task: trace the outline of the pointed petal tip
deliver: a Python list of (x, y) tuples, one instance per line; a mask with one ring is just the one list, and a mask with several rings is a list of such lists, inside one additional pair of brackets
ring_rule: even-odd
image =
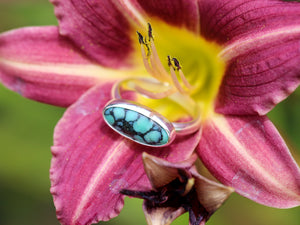
[(300, 170), (284, 141), (271, 121), (266, 116), (244, 116), (224, 116), (220, 115), (213, 118), (206, 123), (202, 138), (197, 150), (199, 156), (211, 173), (220, 181), (226, 185), (234, 187), (237, 193), (254, 201), (267, 206), (278, 208), (291, 208), (299, 205), (300, 197)]

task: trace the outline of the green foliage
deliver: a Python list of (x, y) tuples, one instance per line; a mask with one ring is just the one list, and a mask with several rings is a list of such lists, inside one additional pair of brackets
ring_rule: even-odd
[(57, 25), (57, 21), (54, 12), (53, 6), (46, 0), (28, 0), (24, 1), (20, 0), (14, 0), (10, 1), (3, 1), (5, 2), (0, 1), (0, 18), (1, 16), (0, 25), (0, 32), (7, 30), (25, 26), (53, 25)]

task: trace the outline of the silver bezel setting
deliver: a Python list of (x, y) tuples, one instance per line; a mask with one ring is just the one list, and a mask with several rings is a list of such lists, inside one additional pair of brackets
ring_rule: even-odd
[(148, 107), (133, 101), (122, 99), (113, 99), (107, 103), (102, 112), (103, 118), (104, 116), (104, 112), (108, 109), (114, 107), (118, 107), (134, 111), (138, 113), (143, 115), (156, 123), (163, 128), (166, 132), (168, 136), (168, 141), (166, 144), (160, 145), (151, 145), (146, 143), (140, 142), (134, 139), (129, 136), (123, 134), (116, 129), (112, 126), (104, 119), (104, 120), (107, 124), (109, 126), (115, 131), (124, 137), (129, 139), (135, 142), (146, 146), (155, 147), (163, 147), (169, 145), (174, 140), (176, 135), (176, 131), (173, 125), (173, 124), (160, 114)]

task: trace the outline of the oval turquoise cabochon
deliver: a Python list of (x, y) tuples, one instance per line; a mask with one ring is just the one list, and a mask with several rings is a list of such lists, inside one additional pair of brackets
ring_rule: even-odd
[(105, 108), (103, 113), (104, 119), (113, 129), (122, 135), (141, 144), (152, 146), (163, 146), (169, 143), (169, 136), (166, 130), (156, 122), (148, 117), (136, 111), (129, 109), (121, 107), (109, 107)]

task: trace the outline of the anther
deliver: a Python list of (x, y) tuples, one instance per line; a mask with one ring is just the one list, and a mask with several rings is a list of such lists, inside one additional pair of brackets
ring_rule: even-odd
[(148, 23), (148, 35), (149, 39), (153, 39), (152, 27), (150, 23)]
[[(150, 23), (148, 23), (148, 37), (144, 37), (141, 33), (137, 31), (139, 42), (141, 46), (141, 51), (144, 65), (146, 69), (152, 76), (161, 81), (166, 82), (171, 82), (169, 75), (162, 64), (160, 60), (156, 49), (154, 43), (153, 35), (152, 30)], [(170, 61), (171, 63), (171, 58)]]
[(174, 57), (173, 59), (172, 57), (172, 60), (176, 68), (176, 69), (179, 73), (179, 75), (181, 79), (184, 84), (188, 89), (192, 89), (192, 87), (190, 83), (188, 82), (182, 70), (181, 70), (182, 68), (178, 60), (176, 60), (178, 59)]
[(173, 67), (170, 56), (169, 55), (167, 56), (168, 62), (168, 66), (171, 67), (172, 66)]
[(184, 89), (181, 86), (177, 78), (175, 71), (175, 69), (172, 63), (170, 56), (168, 56), (168, 65), (170, 68), (170, 72), (173, 83), (177, 89), (180, 93), (184, 94), (186, 93)]
[(179, 61), (175, 58), (172, 58), (172, 62), (173, 61), (175, 66), (177, 69), (178, 70), (182, 69), (181, 68)]
[(139, 32), (137, 30), (136, 32), (138, 36), (138, 39), (140, 44), (145, 44), (143, 35)]
[(174, 56), (171, 61), (171, 57), (169, 55), (168, 58), (168, 65), (170, 68), (171, 77), (173, 81), (173, 83), (180, 93), (185, 94), (183, 93), (187, 93), (186, 92), (180, 84), (177, 78), (175, 71), (177, 71), (178, 72), (181, 79), (184, 85), (189, 89), (193, 88), (192, 87), (187, 80), (181, 69), (182, 68), (179, 62)]

